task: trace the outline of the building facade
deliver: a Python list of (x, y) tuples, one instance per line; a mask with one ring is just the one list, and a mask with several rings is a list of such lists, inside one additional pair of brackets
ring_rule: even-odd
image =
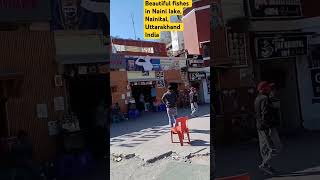
[[(256, 0), (250, 0), (245, 2), (223, 1), (216, 0), (212, 6), (212, 19), (211, 26), (212, 34), (211, 38), (214, 46), (211, 46), (215, 74), (217, 94), (215, 103), (217, 113), (222, 117), (218, 124), (224, 132), (225, 136), (230, 136), (234, 130), (240, 127), (244, 132), (251, 132), (247, 129), (255, 129), (253, 104), (256, 93), (256, 86), (259, 81), (269, 81), (275, 83), (277, 91), (277, 97), (281, 100), (278, 104), (282, 132), (293, 132), (302, 128), (311, 129), (320, 127), (315, 119), (319, 116), (315, 110), (318, 106), (317, 102), (316, 79), (317, 60), (312, 60), (312, 49), (316, 48), (317, 17), (314, 11), (309, 11), (311, 2), (303, 1), (276, 1), (264, 2)], [(313, 59), (317, 59), (315, 54)]]

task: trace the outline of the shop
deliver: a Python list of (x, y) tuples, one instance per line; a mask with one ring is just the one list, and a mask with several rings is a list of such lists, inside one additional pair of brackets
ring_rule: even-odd
[[(106, 128), (101, 126), (106, 126), (106, 110), (109, 105), (108, 98), (111, 93), (109, 85), (109, 53), (107, 48), (103, 46), (103, 39), (101, 35), (94, 31), (86, 31), (73, 32), (65, 31), (55, 31), (56, 56), (56, 60), (59, 68), (59, 72), (55, 79), (56, 85), (64, 89), (66, 97), (57, 97), (55, 100), (55, 107), (57, 111), (64, 110), (64, 115), (58, 119), (57, 124), (62, 131), (52, 132), (59, 135), (63, 149), (68, 151), (74, 149), (80, 150), (87, 149), (94, 155), (101, 157), (105, 148), (103, 144), (106, 133)], [(57, 126), (52, 124), (53, 127)]]
[(196, 88), (199, 94), (199, 103), (210, 103), (210, 68), (204, 66), (204, 61), (201, 55), (188, 55), (187, 59), (188, 69), (188, 78), (190, 82), (190, 86), (191, 86)]
[(279, 100), (277, 105), (280, 110), (281, 128), (284, 131), (291, 131), (297, 129), (302, 128), (302, 124), (300, 100), (300, 95), (297, 71), (301, 65), (297, 64), (297, 59), (302, 56), (306, 56), (308, 53), (308, 37), (300, 34), (292, 34), (294, 35), (280, 33), (275, 35), (270, 34), (256, 35), (255, 40), (256, 52), (256, 56), (258, 63), (260, 80), (267, 81), (275, 83), (276, 92), (276, 96)]
[(162, 94), (166, 89), (166, 85), (164, 80), (164, 76), (162, 71), (149, 71), (148, 73), (139, 71), (129, 71), (128, 70), (127, 75), (129, 86), (129, 90), (126, 97), (126, 101), (130, 104), (134, 101), (137, 109), (141, 112), (146, 111), (151, 111), (153, 102), (156, 100), (160, 101), (162, 96)]

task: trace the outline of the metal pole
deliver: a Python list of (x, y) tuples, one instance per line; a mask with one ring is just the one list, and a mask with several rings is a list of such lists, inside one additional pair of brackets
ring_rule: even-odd
[(131, 15), (133, 27), (134, 32), (135, 40), (137, 40), (136, 35), (135, 26), (133, 17), (134, 17), (133, 13), (131, 13)]

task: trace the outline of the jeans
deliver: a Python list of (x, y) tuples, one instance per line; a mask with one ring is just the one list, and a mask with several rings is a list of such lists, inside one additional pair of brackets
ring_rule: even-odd
[(271, 165), (270, 164), (270, 163), (274, 156), (278, 155), (281, 152), (282, 148), (282, 144), (281, 142), (277, 131), (276, 128), (271, 128), (271, 129), (263, 131), (258, 130), (259, 139), (260, 151), (262, 159), (262, 162), (261, 166)]
[(191, 103), (191, 114), (192, 116), (196, 114), (198, 111), (198, 105), (195, 101), (195, 103)]
[(169, 120), (169, 126), (170, 124), (172, 128), (173, 127), (175, 123), (175, 121), (177, 114), (177, 108), (175, 107), (173, 108), (167, 108), (167, 112)]

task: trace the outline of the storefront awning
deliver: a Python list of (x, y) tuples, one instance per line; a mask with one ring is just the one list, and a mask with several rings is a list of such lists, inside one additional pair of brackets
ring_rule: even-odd
[(108, 47), (104, 46), (102, 33), (95, 31), (56, 31), (55, 34), (56, 56), (56, 61), (60, 64), (74, 64), (91, 63), (95, 63), (108, 62), (110, 58), (109, 59), (109, 54)]

